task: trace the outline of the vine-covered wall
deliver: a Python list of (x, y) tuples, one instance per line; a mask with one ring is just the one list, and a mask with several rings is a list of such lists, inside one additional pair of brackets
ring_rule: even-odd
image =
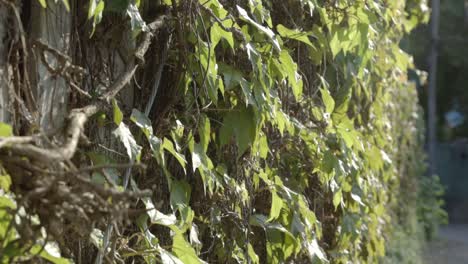
[[(399, 40), (417, 24), (427, 20), (423, 1), (383, 0), (364, 1), (274, 0), (223, 1), (213, 0), (132, 1), (102, 0), (53, 2), (40, 0), (45, 12), (50, 12), (52, 5), (65, 5), (60, 15), (68, 23), (53, 30), (71, 46), (65, 50), (43, 37), (27, 39), (32, 45), (10, 45), (18, 50), (18, 59), (27, 55), (21, 50), (30, 50), (30, 57), (49, 73), (37, 72), (37, 68), (23, 71), (19, 60), (8, 60), (13, 80), (9, 105), (14, 115), (1, 126), (0, 157), (3, 168), (1, 204), (9, 210), (1, 211), (0, 236), (3, 240), (3, 261), (40, 257), (59, 263), (71, 259), (84, 263), (112, 261), (158, 263), (283, 263), (293, 261), (300, 263), (376, 263), (401, 252), (394, 245), (395, 239), (411, 239), (419, 230), (417, 221), (433, 223), (418, 212), (420, 195), (419, 180), (424, 171), (422, 117), (414, 85), (407, 80), (406, 73), (413, 60), (399, 48)], [(28, 75), (49, 77), (67, 92), (67, 124), (47, 133), (40, 128), (47, 112), (33, 112), (34, 103), (21, 105), (25, 89), (36, 90), (41, 81), (24, 82)], [(21, 6), (0, 1), (0, 7), (28, 14), (28, 4)], [(35, 114), (29, 120), (20, 107), (25, 107)], [(63, 258), (53, 257), (59, 248)], [(42, 88), (32, 94), (40, 98)], [(44, 240), (54, 241), (43, 248)], [(11, 40), (12, 44), (22, 42), (19, 38)], [(23, 30), (12, 24), (18, 34)]]

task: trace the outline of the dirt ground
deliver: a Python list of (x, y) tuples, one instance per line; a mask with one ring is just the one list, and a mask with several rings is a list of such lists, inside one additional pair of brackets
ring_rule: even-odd
[(468, 264), (468, 224), (458, 225), (452, 224), (447, 226), (441, 227), (439, 234), (439, 238), (430, 243), (428, 247), (425, 252), (425, 260), (427, 264)]

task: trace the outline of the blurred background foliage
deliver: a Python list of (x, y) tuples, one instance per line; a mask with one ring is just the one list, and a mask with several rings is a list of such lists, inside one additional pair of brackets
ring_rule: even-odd
[[(437, 96), (438, 138), (442, 141), (450, 141), (462, 137), (467, 137), (468, 133), (468, 122), (465, 121), (462, 125), (452, 129), (447, 126), (444, 116), (450, 111), (455, 110), (464, 115), (466, 121), (468, 114), (468, 86), (467, 82), (468, 62), (468, 19), (468, 1), (464, 0), (445, 0), (441, 2), (440, 17), (440, 38), (437, 81)], [(429, 69), (428, 56), (431, 42), (430, 39), (430, 29), (429, 24), (421, 24), (410, 34), (402, 41), (402, 48), (414, 56), (415, 65), (419, 69), (426, 71)], [(425, 110), (427, 107), (427, 87), (424, 83), (419, 88), (419, 92), (420, 102)]]

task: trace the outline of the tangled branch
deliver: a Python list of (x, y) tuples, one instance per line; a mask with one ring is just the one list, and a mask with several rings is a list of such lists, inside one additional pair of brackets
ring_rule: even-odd
[[(90, 232), (95, 224), (105, 224), (109, 218), (117, 219), (127, 212), (131, 202), (143, 197), (148, 197), (153, 193), (148, 190), (120, 191), (107, 174), (109, 168), (116, 169), (140, 168), (145, 169), (144, 165), (136, 163), (124, 164), (111, 164), (83, 167), (76, 167), (71, 160), (77, 151), (79, 142), (83, 138), (86, 125), (90, 118), (99, 112), (108, 110), (110, 106), (109, 102), (118, 95), (123, 88), (130, 83), (139, 67), (144, 64), (144, 58), (157, 32), (165, 26), (168, 16), (162, 15), (148, 25), (148, 30), (142, 33), (141, 40), (133, 54), (138, 64), (127, 66), (126, 70), (118, 76), (102, 95), (96, 98), (87, 105), (83, 107), (72, 109), (66, 120), (62, 143), (57, 146), (51, 144), (44, 147), (44, 139), (48, 140), (51, 135), (44, 135), (40, 133), (32, 135), (0, 138), (0, 158), (2, 164), (12, 177), (14, 182), (14, 188), (19, 200), (30, 213), (39, 215), (42, 224), (47, 227), (52, 236), (59, 240), (64, 232), (71, 231), (84, 236)], [(81, 94), (89, 99), (93, 99), (87, 92), (78, 87), (76, 79), (81, 78), (85, 73), (84, 69), (72, 63), (72, 59), (67, 55), (39, 40), (33, 40), (33, 46), (39, 51), (42, 62), (52, 75), (58, 75), (62, 77)], [(95, 172), (100, 172), (112, 187), (96, 184), (91, 177)], [(53, 65), (48, 62), (46, 54), (52, 56), (56, 63)], [(74, 223), (70, 227), (67, 223)]]

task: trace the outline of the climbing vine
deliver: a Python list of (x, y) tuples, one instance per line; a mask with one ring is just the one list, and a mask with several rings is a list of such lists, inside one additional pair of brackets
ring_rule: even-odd
[[(0, 233), (4, 248), (16, 248), (15, 252), (3, 255), (2, 262), (38, 254), (49, 261), (65, 262), (69, 259), (86, 261), (133, 261), (151, 263), (284, 263), (290, 261), (320, 263), (376, 263), (386, 256), (386, 247), (393, 231), (392, 224), (414, 209), (405, 204), (407, 186), (413, 185), (417, 192), (418, 178), (424, 171), (421, 134), (421, 115), (414, 86), (406, 79), (406, 70), (412, 66), (411, 58), (399, 48), (399, 40), (417, 24), (427, 19), (423, 2), (406, 6), (404, 0), (342, 1), (305, 0), (283, 1), (254, 0), (238, 1), (204, 0), (143, 1), (91, 0), (87, 4), (62, 1), (68, 11), (84, 20), (80, 40), (88, 58), (67, 57), (67, 62), (81, 69), (84, 76), (72, 93), (78, 98), (71, 107), (67, 128), (72, 138), (56, 138), (65, 142), (63, 152), (48, 152), (34, 135), (24, 133), (17, 121), (14, 126), (2, 124), (0, 148), (4, 173), (2, 180), (4, 216), (1, 220)], [(122, 39), (134, 45), (124, 56), (123, 71), (116, 77), (98, 46), (106, 43), (106, 27), (115, 37), (110, 46)], [(91, 147), (79, 147), (86, 136), (90, 145), (100, 141), (93, 133), (94, 129), (106, 131), (118, 143), (111, 145), (119, 155)], [(55, 240), (64, 258), (52, 258), (49, 251), (20, 246), (17, 238), (39, 245)], [(35, 202), (27, 195), (40, 187), (52, 189), (58, 183), (67, 195), (44, 196)], [(32, 224), (35, 217), (43, 233), (34, 231), (35, 238), (27, 237), (19, 229), (22, 224)], [(38, 183), (26, 189), (17, 168), (27, 168)], [(132, 107), (121, 94), (127, 86), (137, 87)], [(57, 225), (78, 237), (70, 237), (53, 228)], [(44, 200), (56, 206), (45, 210)], [(127, 26), (120, 32), (116, 23)], [(22, 215), (16, 223), (12, 215)], [(47, 9), (47, 1), (38, 1)]]

